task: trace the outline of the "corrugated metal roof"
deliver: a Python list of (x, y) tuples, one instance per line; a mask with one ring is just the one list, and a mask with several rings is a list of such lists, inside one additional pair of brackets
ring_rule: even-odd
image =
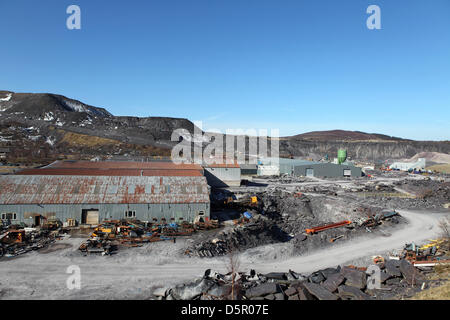
[(18, 175), (62, 175), (85, 176), (166, 176), (164, 177), (172, 176), (183, 177), (181, 176), (192, 177), (196, 177), (203, 176), (202, 172), (198, 170), (189, 170), (187, 169), (183, 170), (161, 169), (114, 169), (106, 168), (102, 169), (98, 168), (87, 169), (85, 168), (81, 169), (73, 168), (44, 168), (40, 169), (25, 169), (16, 173)]
[(132, 203), (136, 204), (149, 203), (209, 203), (209, 193), (205, 177), (171, 177), (149, 176), (71, 176), (27, 175), (6, 175), (0, 177), (0, 204), (99, 204), (103, 203), (116, 204)]
[(229, 164), (228, 163), (224, 163), (204, 164), (203, 166), (206, 168), (240, 168), (240, 166), (237, 162)]
[(142, 169), (165, 170), (197, 170), (201, 171), (202, 167), (197, 164), (177, 164), (172, 162), (164, 161), (138, 162), (132, 161), (56, 161), (45, 168), (64, 168), (87, 169)]

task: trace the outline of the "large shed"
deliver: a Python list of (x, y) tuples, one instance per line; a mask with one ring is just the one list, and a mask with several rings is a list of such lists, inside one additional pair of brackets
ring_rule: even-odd
[(294, 167), (294, 175), (300, 176), (317, 177), (335, 178), (340, 177), (362, 177), (362, 168), (350, 165), (342, 165), (330, 163), (312, 163)]
[(241, 180), (241, 169), (239, 163), (233, 162), (235, 163), (210, 164), (204, 164), (204, 174), (207, 179), (208, 184), (213, 187), (219, 187), (240, 186)]
[[(130, 162), (128, 167), (121, 163), (116, 165), (101, 163), (84, 166), (78, 162), (79, 168), (62, 165), (49, 166), (43, 169), (24, 170), (16, 175), (8, 175), (0, 176), (0, 219), (10, 220), (14, 223), (23, 222), (29, 225), (39, 225), (44, 218), (55, 217), (63, 222), (70, 218), (81, 224), (96, 224), (106, 219), (134, 218), (144, 221), (160, 220), (164, 218), (168, 221), (193, 221), (201, 217), (208, 219), (210, 215), (210, 209), (209, 188), (200, 166), (196, 165), (190, 168), (169, 169), (171, 165), (151, 166), (147, 163), (139, 164)], [(103, 164), (104, 168), (99, 168)]]

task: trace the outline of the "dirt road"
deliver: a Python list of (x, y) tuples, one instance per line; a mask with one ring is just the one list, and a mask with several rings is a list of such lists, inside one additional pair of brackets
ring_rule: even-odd
[[(18, 258), (0, 261), (0, 299), (145, 299), (150, 297), (154, 288), (160, 286), (170, 286), (201, 276), (206, 268), (211, 268), (222, 272), (226, 271), (226, 258), (212, 259), (186, 258), (179, 255), (179, 250), (186, 244), (181, 241), (175, 243), (156, 243), (147, 247), (125, 250), (116, 256), (106, 257), (81, 257), (75, 249), (83, 239), (68, 239), (63, 242), (71, 247), (48, 253), (33, 252)], [(309, 255), (270, 262), (264, 258), (264, 250), (268, 252), (278, 251), (283, 245), (268, 246), (257, 248), (263, 254), (259, 256), (244, 253), (241, 258), (241, 271), (255, 269), (259, 272), (284, 271), (291, 269), (297, 272), (306, 273), (330, 266), (341, 264), (358, 258), (401, 248), (405, 243), (413, 241), (418, 242), (435, 237), (439, 230), (437, 225), (441, 217), (449, 214), (437, 213), (420, 213), (408, 211), (399, 211), (410, 223), (386, 237), (359, 239), (350, 243), (334, 246), (330, 249), (319, 251)], [(68, 290), (66, 283), (68, 277), (67, 268), (72, 265), (79, 266), (81, 273), (81, 289)]]

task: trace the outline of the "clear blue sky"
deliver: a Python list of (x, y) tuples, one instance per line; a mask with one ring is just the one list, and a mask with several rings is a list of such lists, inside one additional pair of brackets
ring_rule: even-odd
[[(316, 130), (341, 129), (383, 133), (407, 138), (445, 140), (450, 139), (450, 0), (390, 0), (340, 0), (156, 0), (136, 1), (71, 0), (9, 1), (1, 0), (0, 5), (0, 89), (22, 92), (48, 92), (62, 94), (95, 106), (104, 107), (116, 115), (185, 117), (193, 121), (203, 121), (204, 129), (249, 128), (279, 128), (282, 135), (290, 135)], [(66, 29), (66, 9), (71, 3), (81, 6), (82, 30)], [(366, 26), (366, 9), (371, 4), (380, 5), (382, 30), (368, 30)]]

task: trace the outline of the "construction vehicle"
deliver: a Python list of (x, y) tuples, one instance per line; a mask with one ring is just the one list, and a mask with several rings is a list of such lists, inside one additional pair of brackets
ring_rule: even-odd
[(50, 218), (48, 218), (43, 224), (41, 228), (45, 230), (56, 230), (62, 227), (62, 224), (60, 220), (56, 218), (52, 217)]

